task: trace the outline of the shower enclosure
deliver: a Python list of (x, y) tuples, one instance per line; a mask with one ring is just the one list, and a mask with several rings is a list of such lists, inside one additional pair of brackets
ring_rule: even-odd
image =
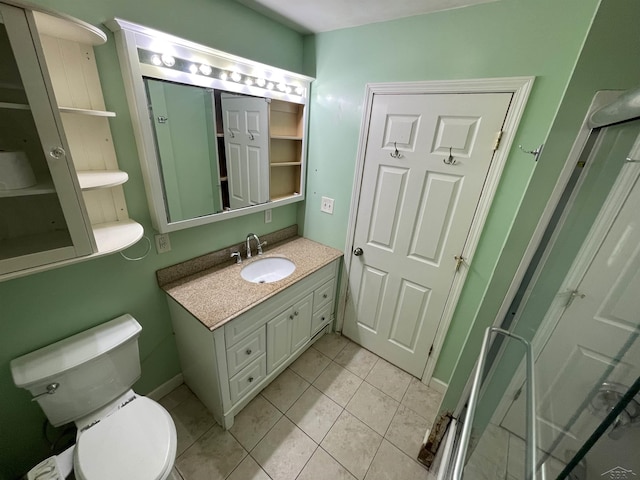
[[(457, 419), (450, 427), (438, 479), (605, 479), (640, 478), (640, 243), (640, 90), (626, 93), (589, 114), (572, 152), (574, 167), (506, 315), (489, 332), (466, 396), (454, 414)], [(594, 105), (603, 104), (604, 93), (594, 99)], [(527, 367), (527, 353), (532, 361)]]

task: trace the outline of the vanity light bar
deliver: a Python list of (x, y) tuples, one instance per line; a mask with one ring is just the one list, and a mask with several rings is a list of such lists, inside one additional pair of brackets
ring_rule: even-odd
[(181, 72), (218, 78), (224, 81), (231, 81), (235, 83), (243, 83), (248, 86), (253, 86), (269, 90), (273, 90), (288, 94), (294, 93), (302, 97), (305, 92), (305, 88), (299, 85), (293, 85), (282, 82), (267, 82), (266, 78), (247, 75), (243, 75), (236, 71), (232, 71), (215, 67), (207, 64), (196, 63), (167, 54), (162, 54), (139, 48), (138, 55), (140, 63), (167, 68)]

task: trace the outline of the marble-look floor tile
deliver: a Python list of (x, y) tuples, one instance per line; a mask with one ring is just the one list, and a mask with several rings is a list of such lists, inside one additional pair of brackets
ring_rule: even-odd
[(330, 363), (330, 359), (318, 351), (313, 348), (309, 348), (292, 363), (289, 368), (308, 382), (312, 383)]
[(330, 334), (323, 335), (322, 338), (317, 341), (313, 344), (313, 348), (317, 349), (319, 351), (329, 358), (334, 359), (340, 352), (349, 342), (349, 340), (342, 336), (334, 333), (328, 333)]
[(404, 405), (400, 405), (386, 433), (385, 438), (401, 450), (411, 458), (417, 458), (420, 449), (427, 429), (431, 426), (430, 422), (413, 411)]
[(203, 435), (177, 459), (176, 465), (181, 475), (188, 480), (223, 480), (239, 465), (247, 453), (231, 434), (223, 430), (217, 424)]
[(251, 456), (247, 456), (233, 472), (228, 478), (227, 480), (270, 480), (270, 478), (255, 461)]
[(410, 408), (416, 413), (428, 420), (429, 422), (433, 422), (437, 415), (439, 407), (443, 394), (429, 387), (416, 378), (411, 378), (409, 386), (400, 403)]
[(294, 480), (301, 471), (316, 449), (318, 445), (284, 416), (259, 443), (251, 453), (252, 456), (273, 480)]
[(234, 424), (229, 431), (247, 451), (251, 451), (264, 436), (277, 422), (282, 417), (282, 413), (263, 397), (258, 395), (244, 408), (236, 416), (234, 420)]
[(355, 480), (355, 477), (351, 474), (322, 448), (318, 448), (296, 480)]
[(356, 375), (363, 379), (369, 374), (379, 357), (360, 346), (350, 341), (340, 352), (335, 358), (334, 361)]
[(163, 397), (158, 402), (167, 410), (171, 410), (176, 407), (181, 403), (186, 400), (194, 396), (194, 395), (185, 383), (184, 383), (179, 386)]
[(194, 396), (189, 397), (174, 408), (170, 412), (176, 426), (177, 438), (177, 448), (176, 455), (180, 455), (200, 437), (215, 424), (214, 418), (204, 405)]
[(412, 376), (381, 358), (380, 357), (365, 380), (372, 385), (399, 402), (401, 401), (410, 383)]
[(307, 381), (289, 369), (286, 369), (262, 391), (262, 395), (274, 405), (279, 410), (284, 413), (288, 410), (310, 385)]
[(332, 361), (320, 375), (313, 384), (316, 388), (326, 395), (342, 407), (345, 407), (362, 382), (360, 378)]
[(321, 444), (324, 449), (358, 479), (363, 479), (382, 441), (382, 437), (355, 417), (345, 410), (342, 413)]
[(367, 473), (365, 479), (368, 480), (390, 480), (395, 479), (428, 480), (430, 477), (429, 472), (422, 466), (410, 458), (397, 448), (387, 441), (383, 440)]
[(352, 414), (382, 436), (384, 436), (391, 422), (400, 402), (398, 402), (366, 382), (363, 382), (360, 386), (345, 408)]
[(287, 417), (292, 421), (317, 443), (321, 442), (340, 414), (343, 408), (337, 404), (328, 397), (311, 385), (296, 402), (286, 413)]

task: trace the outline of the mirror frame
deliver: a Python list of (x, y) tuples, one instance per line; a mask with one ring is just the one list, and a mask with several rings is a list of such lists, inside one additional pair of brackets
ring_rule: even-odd
[[(161, 233), (166, 233), (258, 212), (304, 200), (305, 196), (306, 161), (309, 95), (310, 86), (313, 78), (273, 67), (230, 54), (125, 20), (117, 18), (104, 23), (114, 34), (137, 146), (153, 227)], [(164, 198), (163, 179), (148, 108), (148, 102), (143, 77), (255, 96), (286, 101), (303, 106), (303, 130), (299, 193), (262, 204), (207, 215), (195, 218), (170, 222)], [(209, 65), (216, 71), (237, 72), (243, 78), (247, 77), (266, 79), (265, 88), (234, 81), (230, 78), (222, 79), (217, 76), (181, 71), (174, 68), (143, 63), (139, 59), (139, 49), (160, 55), (167, 54), (183, 61)], [(277, 89), (281, 84), (284, 91)]]

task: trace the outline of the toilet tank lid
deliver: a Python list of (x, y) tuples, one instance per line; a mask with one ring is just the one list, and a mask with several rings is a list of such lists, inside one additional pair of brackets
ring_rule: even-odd
[(125, 342), (138, 336), (142, 329), (139, 323), (128, 313), (114, 319), (12, 360), (10, 365), (14, 383), (19, 387), (28, 388), (32, 385), (59, 374), (72, 369), (88, 361), (107, 353)]

